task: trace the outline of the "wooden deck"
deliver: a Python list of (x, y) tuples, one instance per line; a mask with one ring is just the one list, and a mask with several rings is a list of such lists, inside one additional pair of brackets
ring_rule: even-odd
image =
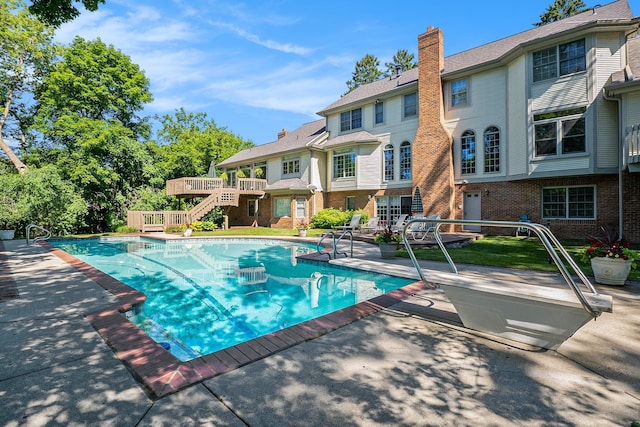
[(127, 211), (127, 226), (136, 228), (142, 232), (163, 231), (170, 226), (176, 226), (194, 222), (200, 219), (214, 208), (220, 206), (238, 206), (240, 195), (252, 195), (259, 197), (264, 195), (267, 181), (263, 179), (247, 178), (238, 178), (235, 186), (230, 186), (221, 178), (182, 178), (166, 181), (166, 194), (178, 197), (205, 197), (202, 201), (189, 211)]

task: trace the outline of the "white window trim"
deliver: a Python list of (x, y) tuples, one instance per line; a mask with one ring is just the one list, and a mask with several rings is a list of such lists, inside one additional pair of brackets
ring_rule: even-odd
[[(540, 199), (541, 207), (540, 205), (542, 219), (557, 220), (568, 220), (572, 221), (574, 220), (578, 221), (583, 220), (597, 220), (597, 189), (595, 185), (567, 185), (565, 186), (548, 186), (542, 187), (540, 195)], [(544, 190), (553, 189), (559, 189), (557, 188), (564, 189), (568, 192), (569, 188), (593, 188), (593, 217), (569, 217), (569, 202), (570, 204), (569, 197), (566, 198), (565, 203), (565, 208), (566, 216), (561, 218), (562, 217), (549, 217), (545, 216), (544, 206)]]

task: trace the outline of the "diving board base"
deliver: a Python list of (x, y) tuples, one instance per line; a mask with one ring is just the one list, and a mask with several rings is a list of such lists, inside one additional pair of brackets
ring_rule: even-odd
[[(465, 327), (471, 329), (519, 342), (554, 350), (593, 318), (582, 306), (571, 290), (488, 279), (484, 280), (445, 273), (428, 278), (437, 282), (455, 308)], [(612, 312), (612, 300), (610, 296), (597, 294), (585, 296), (591, 305), (597, 307), (600, 312)]]

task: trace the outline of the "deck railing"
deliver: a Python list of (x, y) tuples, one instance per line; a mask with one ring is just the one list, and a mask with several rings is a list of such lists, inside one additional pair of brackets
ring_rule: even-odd
[(628, 128), (627, 129), (626, 139), (628, 150), (628, 163), (640, 163), (640, 124), (637, 124)]
[(180, 178), (166, 181), (166, 189), (167, 195), (187, 195), (185, 194), (202, 195), (210, 194), (221, 188), (235, 189), (242, 194), (258, 194), (264, 192), (267, 184), (266, 179), (248, 178), (237, 178), (235, 186), (230, 186), (221, 178)]
[(156, 231), (164, 231), (167, 227), (185, 224), (191, 222), (189, 211), (127, 211), (127, 225), (130, 227), (137, 228), (143, 232)]

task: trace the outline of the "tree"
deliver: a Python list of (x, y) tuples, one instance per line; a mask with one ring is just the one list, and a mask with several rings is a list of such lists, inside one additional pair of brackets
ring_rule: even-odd
[(553, 4), (548, 7), (544, 13), (540, 17), (540, 22), (533, 25), (538, 26), (557, 21), (580, 13), (587, 9), (586, 4), (581, 0), (555, 0)]
[(418, 65), (417, 61), (414, 61), (414, 54), (409, 52), (404, 49), (399, 49), (393, 57), (391, 62), (384, 63), (387, 69), (383, 76), (390, 76), (397, 72), (398, 68), (403, 71), (409, 70), (414, 68)]
[(158, 140), (160, 145), (158, 149), (158, 166), (163, 172), (166, 179), (189, 177), (206, 176), (209, 166), (212, 161), (216, 164), (240, 151), (254, 146), (253, 142), (247, 141), (223, 128), (218, 127), (213, 119), (208, 119), (206, 113), (187, 113), (184, 108), (177, 109), (174, 115), (165, 115), (159, 118), (162, 127), (158, 132)]
[(30, 15), (22, 1), (18, 0), (6, 0), (0, 3), (0, 98), (2, 102), (2, 111), (0, 115), (0, 147), (7, 155), (17, 170), (22, 172), (26, 170), (26, 166), (16, 155), (4, 139), (12, 139), (21, 142), (23, 150), (26, 150), (26, 131), (29, 125), (29, 120), (33, 112), (32, 94), (48, 67), (53, 57), (55, 47), (52, 42), (53, 36), (52, 29)]
[[(64, 23), (75, 19), (80, 13), (78, 9), (73, 5), (74, 0), (33, 0), (32, 4), (29, 8), (30, 12), (35, 15), (44, 22), (52, 26), (57, 27)], [(86, 10), (93, 11), (98, 10), (98, 5), (106, 0), (75, 0), (76, 3), (81, 2)]]
[(62, 59), (53, 65), (36, 94), (39, 107), (34, 126), (43, 136), (50, 161), (55, 161), (63, 178), (70, 180), (83, 192), (83, 198), (89, 202), (89, 214), (87, 221), (93, 232), (116, 228), (121, 223), (135, 188), (144, 185), (150, 178), (151, 153), (147, 146), (140, 142), (149, 136), (149, 126), (146, 120), (136, 116), (152, 98), (149, 89), (149, 81), (137, 65), (131, 62), (130, 58), (99, 40), (87, 41), (77, 37), (70, 46), (62, 50)]
[(348, 89), (345, 94), (350, 92), (362, 85), (376, 81), (382, 77), (383, 77), (383, 72), (379, 69), (380, 61), (375, 55), (368, 54), (356, 63), (354, 72), (352, 74), (352, 79), (346, 82)]

